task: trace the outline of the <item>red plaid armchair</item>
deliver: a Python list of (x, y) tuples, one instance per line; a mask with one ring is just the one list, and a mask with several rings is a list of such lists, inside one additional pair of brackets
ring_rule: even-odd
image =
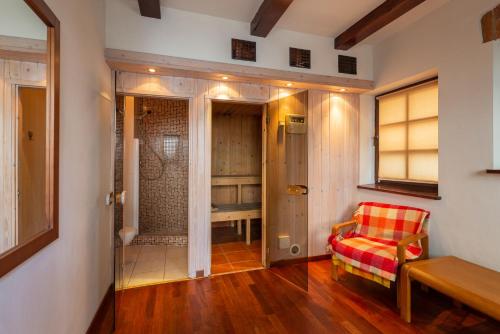
[(332, 229), (332, 234), (329, 239), (332, 252), (332, 278), (338, 281), (338, 270), (339, 266), (350, 273), (369, 279), (390, 288), (391, 282), (396, 282), (398, 267), (407, 261), (428, 258), (428, 236), (425, 232), (430, 214), (428, 211), (416, 208), (371, 202), (361, 202), (351, 221), (335, 225)]

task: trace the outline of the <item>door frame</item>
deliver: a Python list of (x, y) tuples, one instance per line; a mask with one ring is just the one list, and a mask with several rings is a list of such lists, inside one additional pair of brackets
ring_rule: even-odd
[[(210, 177), (212, 173), (211, 167), (212, 163), (212, 131), (213, 127), (212, 116), (212, 108), (213, 102), (226, 102), (258, 105), (262, 107), (262, 126), (261, 133), (262, 139), (261, 146), (261, 153), (262, 157), (261, 162), (261, 211), (261, 241), (262, 239), (261, 250), (262, 254), (261, 258), (261, 262), (265, 269), (267, 266), (267, 238), (266, 240), (267, 232), (266, 225), (267, 211), (267, 195), (266, 188), (267, 178), (266, 174), (267, 166), (267, 105), (269, 101), (264, 102), (260, 100), (245, 99), (237, 98), (219, 98), (205, 96), (205, 108), (207, 115), (207, 119), (206, 123), (207, 129), (205, 141), (207, 143), (207, 147), (205, 151), (207, 158)], [(211, 258), (212, 254), (211, 250), (212, 240), (212, 224), (210, 220), (209, 223), (208, 233), (209, 255), (210, 271), (207, 276), (211, 274)], [(210, 191), (208, 192), (210, 197), (209, 203), (211, 203), (212, 194), (210, 182)], [(211, 214), (211, 210), (210, 208), (209, 218)]]

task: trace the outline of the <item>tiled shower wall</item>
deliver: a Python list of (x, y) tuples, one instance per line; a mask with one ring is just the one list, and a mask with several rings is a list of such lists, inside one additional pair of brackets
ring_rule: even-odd
[[(135, 124), (135, 137), (140, 139), (139, 222), (139, 236), (133, 243), (150, 244), (185, 244), (188, 239), (182, 241), (170, 240), (172, 236), (187, 235), (188, 221), (188, 100), (171, 100), (156, 98), (135, 97), (135, 104), (136, 119)], [(124, 115), (120, 112), (116, 112), (115, 192), (120, 193), (123, 189), (123, 147)], [(122, 207), (117, 205), (115, 209), (115, 234), (121, 229), (123, 222)], [(124, 96), (116, 96), (117, 109), (123, 112), (124, 108)], [(146, 141), (163, 160), (164, 170), (161, 174), (162, 164), (159, 159), (151, 150)], [(151, 113), (141, 118), (148, 109)]]
[[(188, 225), (188, 164), (189, 160), (188, 141), (188, 100), (182, 100), (140, 97), (135, 99), (135, 109), (136, 115), (135, 132), (140, 141), (140, 157), (139, 206), (139, 234), (168, 235), (187, 235)], [(149, 110), (151, 114), (144, 114)]]

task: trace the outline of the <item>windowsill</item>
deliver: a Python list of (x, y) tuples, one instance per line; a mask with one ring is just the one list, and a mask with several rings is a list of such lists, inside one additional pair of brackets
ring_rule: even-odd
[(500, 169), (490, 169), (486, 170), (487, 173), (490, 174), (500, 174)]
[(422, 190), (403, 186), (399, 185), (379, 184), (369, 184), (365, 185), (358, 185), (358, 189), (362, 189), (367, 190), (383, 192), (408, 196), (423, 198), (435, 200), (441, 200), (441, 196), (438, 195), (438, 193), (427, 190)]

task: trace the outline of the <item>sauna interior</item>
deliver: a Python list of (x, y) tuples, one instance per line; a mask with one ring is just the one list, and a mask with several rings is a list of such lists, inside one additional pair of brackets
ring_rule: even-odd
[(115, 188), (118, 195), (115, 210), (115, 244), (117, 257), (115, 274), (118, 287), (122, 289), (187, 278), (188, 208), (188, 162), (189, 158), (188, 139), (188, 100), (145, 97), (137, 96), (117, 96), (116, 121), (115, 176)]
[(212, 174), (211, 203), (212, 245), (211, 270), (212, 274), (216, 274), (254, 269), (263, 267), (262, 258), (262, 171), (263, 105), (214, 101), (212, 105), (212, 154), (211, 166)]

